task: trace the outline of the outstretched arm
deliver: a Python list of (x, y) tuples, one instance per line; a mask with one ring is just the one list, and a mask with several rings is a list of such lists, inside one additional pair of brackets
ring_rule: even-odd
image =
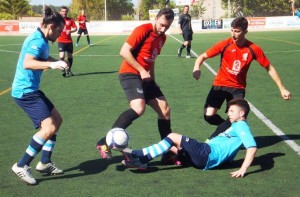
[(281, 95), (283, 99), (287, 100), (291, 99), (291, 94), (284, 86), (278, 73), (275, 68), (271, 63), (266, 69), (271, 77), (278, 87), (281, 93)]
[(200, 68), (203, 63), (208, 57), (206, 53), (204, 53), (200, 55), (196, 60), (194, 66), (193, 73), (193, 77), (197, 80), (199, 80), (201, 75), (201, 72)]
[(257, 149), (256, 147), (251, 147), (247, 149), (246, 155), (243, 163), (240, 169), (236, 171), (230, 173), (232, 178), (233, 177), (237, 178), (239, 177), (243, 177), (246, 172), (248, 168), (251, 164), (255, 156)]

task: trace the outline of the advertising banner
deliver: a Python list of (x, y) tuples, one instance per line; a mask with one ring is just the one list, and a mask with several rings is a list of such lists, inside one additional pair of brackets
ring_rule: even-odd
[(202, 29), (222, 29), (223, 27), (223, 20), (221, 19), (209, 19), (207, 20), (202, 20)]
[(19, 30), (19, 22), (15, 21), (10, 21), (4, 22), (6, 21), (0, 21), (0, 32), (18, 32)]

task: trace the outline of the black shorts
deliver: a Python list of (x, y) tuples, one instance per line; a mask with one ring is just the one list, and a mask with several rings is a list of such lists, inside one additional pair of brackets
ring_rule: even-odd
[(184, 40), (185, 41), (192, 41), (193, 37), (192, 38), (193, 32), (191, 31), (183, 31), (183, 35), (182, 33)]
[(87, 36), (88, 32), (87, 29), (82, 29), (80, 27), (77, 33), (81, 35), (83, 32), (85, 36), (86, 34)]
[(43, 92), (39, 90), (34, 92), (23, 94), (22, 98), (14, 98), (15, 102), (25, 111), (32, 121), (34, 125), (35, 128), (40, 128), (41, 124), (41, 120), (42, 121), (51, 116), (51, 111), (53, 110), (54, 106), (51, 101), (47, 98)]
[(159, 87), (153, 80), (149, 81), (142, 81), (141, 77), (139, 75), (133, 74), (120, 74), (119, 77), (120, 82), (123, 89), (129, 102), (132, 100), (137, 99), (145, 99), (146, 103), (151, 100), (157, 98), (164, 96)]
[[(207, 97), (206, 102), (204, 108), (211, 107), (215, 108), (220, 109), (224, 101), (226, 100), (227, 103), (234, 98), (244, 98), (245, 96), (245, 89), (232, 88), (228, 87), (218, 86), (212, 86), (212, 87)], [(227, 113), (227, 109), (226, 107), (226, 111)]]
[(202, 169), (204, 169), (206, 166), (208, 159), (209, 154), (211, 153), (211, 149), (209, 145), (206, 143), (199, 142), (196, 140), (191, 138), (185, 137), (187, 136), (182, 136), (181, 143), (181, 145), (180, 145), (182, 149), (179, 152), (178, 159), (184, 163), (184, 162), (188, 162), (197, 168)]
[(73, 42), (69, 43), (64, 43), (58, 42), (58, 46), (59, 52), (64, 52), (73, 53)]

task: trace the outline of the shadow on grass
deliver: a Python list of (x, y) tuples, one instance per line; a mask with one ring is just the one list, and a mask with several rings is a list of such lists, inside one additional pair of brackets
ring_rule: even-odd
[[(272, 169), (273, 168), (275, 163), (274, 158), (286, 155), (283, 153), (268, 153), (254, 158), (254, 160), (251, 166), (260, 166), (261, 168), (257, 170), (249, 172), (248, 172), (244, 175), (246, 176), (250, 174), (256, 173)], [(238, 169), (241, 167), (244, 160), (245, 159), (241, 159), (231, 162), (223, 163), (223, 164), (211, 170), (231, 169), (235, 169), (234, 168)]]
[[(64, 174), (60, 175), (52, 176), (48, 174), (46, 174), (42, 175), (46, 178), (38, 179), (36, 180), (39, 182), (50, 180), (61, 179), (65, 179), (83, 176), (86, 176), (100, 173), (107, 169), (108, 166), (115, 163), (121, 163), (121, 161), (125, 158), (122, 156), (117, 156), (115, 157), (114, 157), (110, 160), (101, 159), (97, 159), (85, 161), (81, 163), (77, 166), (71, 168), (65, 169), (64, 170)], [(70, 174), (67, 173), (73, 171), (80, 171), (80, 173)], [(118, 169), (121, 166), (117, 166)], [(123, 168), (125, 169), (125, 165)]]
[[(188, 167), (190, 167), (190, 165), (181, 166), (171, 165), (165, 165), (160, 162), (162, 161), (156, 161), (148, 163), (147, 168), (146, 170), (142, 170), (130, 168), (128, 168), (131, 172), (138, 174), (143, 173), (153, 173), (158, 171), (169, 170), (175, 170), (182, 169)], [(120, 170), (124, 168), (126, 169), (126, 167), (122, 166), (118, 166), (120, 167)], [(161, 166), (161, 168), (157, 167), (160, 166)]]
[(257, 144), (258, 148), (261, 148), (271, 146), (282, 141), (293, 140), (298, 140), (300, 139), (300, 135), (293, 134), (295, 135), (282, 135), (276, 136), (278, 135), (270, 136), (258, 136), (254, 137)]

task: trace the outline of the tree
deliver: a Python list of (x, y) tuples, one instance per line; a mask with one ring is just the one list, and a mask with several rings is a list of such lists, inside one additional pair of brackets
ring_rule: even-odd
[[(77, 17), (77, 16), (80, 12), (81, 8), (82, 9), (86, 10), (87, 17), (91, 20), (104, 20), (105, 16), (104, 9), (105, 11), (105, 0), (73, 0), (72, 4), (71, 5), (71, 13), (73, 17)], [(122, 15), (133, 15), (134, 11), (133, 6), (133, 4), (131, 0), (106, 0), (107, 6), (106, 4), (107, 18), (109, 20), (120, 20), (122, 19)]]
[(122, 17), (122, 15), (127, 15), (131, 16), (134, 14), (133, 3), (130, 2), (132, 1), (118, 0), (109, 1), (109, 2), (107, 6), (108, 14), (108, 18), (111, 20), (120, 20)]
[[(290, 3), (286, 0), (231, 0), (232, 13), (234, 17), (236, 15), (239, 13), (243, 13), (244, 16), (253, 16), (258, 17), (265, 16), (263, 17), (270, 16), (279, 16), (290, 15)], [(222, 0), (222, 3), (225, 9), (228, 5), (228, 0)]]
[(197, 19), (202, 17), (206, 10), (207, 10), (203, 5), (203, 1), (199, 1), (195, 4), (193, 4), (192, 9), (191, 8), (190, 13), (191, 17), (197, 18)]
[(31, 8), (28, 0), (1, 0), (0, 3), (0, 11), (3, 13), (11, 14), (12, 15), (14, 20), (16, 20), (20, 17), (24, 16)]
[[(35, 15), (42, 16), (44, 15), (43, 5), (32, 5), (31, 8), (32, 11)], [(60, 6), (47, 5), (54, 11), (59, 12), (60, 10)]]
[(174, 2), (170, 2), (165, 0), (143, 0), (140, 6), (140, 8), (139, 15), (141, 20), (149, 20), (149, 10), (154, 9), (161, 9), (167, 6), (171, 8), (175, 8), (175, 6)]

